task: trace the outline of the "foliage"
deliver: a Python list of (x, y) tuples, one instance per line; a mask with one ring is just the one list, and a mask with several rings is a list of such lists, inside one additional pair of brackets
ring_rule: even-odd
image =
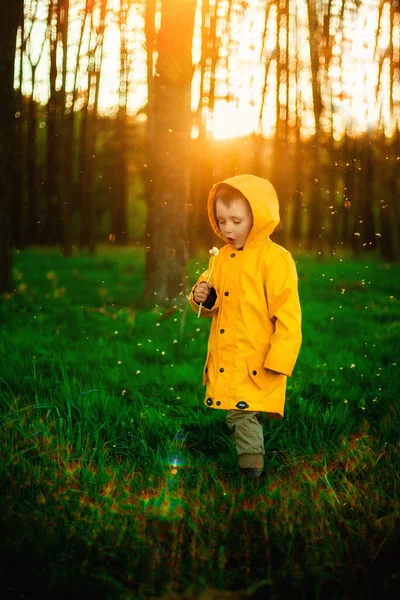
[[(392, 598), (398, 585), (399, 503), (399, 371), (397, 362), (400, 333), (399, 267), (372, 256), (368, 261), (357, 261), (341, 254), (319, 262), (303, 253), (292, 253), (297, 262), (303, 315), (303, 346), (292, 378), (288, 379), (286, 412), (284, 420), (264, 422), (267, 480), (255, 488), (239, 479), (237, 461), (223, 413), (205, 408), (201, 380), (209, 323), (188, 311), (184, 297), (174, 313), (155, 298), (154, 307), (144, 312), (136, 309), (142, 290), (144, 249), (132, 249), (101, 248), (96, 257), (79, 256), (63, 259), (56, 250), (35, 249), (14, 254), (15, 292), (0, 298), (0, 388), (2, 580), (14, 598), (40, 587), (44, 595), (94, 593), (103, 598), (175, 597), (198, 598), (202, 589), (210, 587), (207, 598), (222, 597), (222, 590), (231, 590), (230, 599), (254, 593), (253, 597), (340, 598), (367, 598)], [(190, 261), (190, 283), (207, 266), (206, 254)]]

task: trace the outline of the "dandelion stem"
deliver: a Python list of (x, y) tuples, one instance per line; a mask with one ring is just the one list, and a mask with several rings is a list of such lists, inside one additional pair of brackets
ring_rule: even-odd
[[(206, 282), (207, 283), (209, 282), (212, 275), (212, 274), (214, 263), (215, 258), (213, 254), (212, 259), (212, 264), (209, 276)], [(202, 301), (199, 306), (198, 314), (197, 316), (199, 319), (202, 306)]]

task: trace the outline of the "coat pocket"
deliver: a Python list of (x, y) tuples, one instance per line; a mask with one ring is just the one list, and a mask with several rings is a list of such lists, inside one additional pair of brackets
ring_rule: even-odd
[(210, 379), (209, 374), (211, 367), (212, 357), (212, 353), (208, 351), (207, 356), (203, 370), (203, 386), (209, 383)]
[(252, 355), (246, 357), (249, 376), (257, 386), (261, 389), (265, 389), (268, 385), (268, 378), (259, 355), (256, 353)]

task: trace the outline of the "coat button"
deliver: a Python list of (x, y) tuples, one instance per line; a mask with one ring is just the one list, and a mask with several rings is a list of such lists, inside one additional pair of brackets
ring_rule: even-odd
[(221, 329), (220, 332), (222, 334), (226, 331), (223, 329)]
[(212, 398), (207, 398), (206, 402), (209, 406), (213, 404)]
[(225, 291), (224, 295), (227, 296), (229, 295), (229, 291)]
[(219, 369), (221, 373), (224, 372), (224, 368), (221, 368)]
[(252, 375), (257, 375), (257, 371), (255, 370), (254, 369), (252, 373), (254, 374)]
[(231, 258), (235, 257), (235, 253), (233, 253), (229, 256), (231, 256)]
[(249, 408), (249, 406), (247, 402), (243, 401), (239, 401), (236, 405), (237, 408), (242, 409)]
[(222, 402), (218, 401), (216, 403), (217, 406), (221, 405), (221, 403)]

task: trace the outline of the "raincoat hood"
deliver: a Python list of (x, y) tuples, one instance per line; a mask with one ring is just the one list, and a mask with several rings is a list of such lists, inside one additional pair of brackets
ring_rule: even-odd
[(224, 239), (219, 229), (214, 216), (214, 199), (219, 185), (223, 183), (232, 186), (241, 192), (247, 199), (251, 207), (253, 215), (253, 226), (244, 246), (254, 245), (258, 245), (267, 240), (273, 232), (280, 221), (278, 200), (276, 192), (272, 184), (266, 179), (249, 174), (243, 174), (226, 179), (214, 185), (209, 194), (207, 207), (209, 220), (214, 232), (222, 239)]

